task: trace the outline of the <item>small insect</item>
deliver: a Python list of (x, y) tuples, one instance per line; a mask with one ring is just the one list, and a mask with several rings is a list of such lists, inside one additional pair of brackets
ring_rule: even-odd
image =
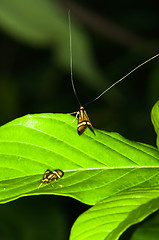
[(49, 184), (47, 183), (50, 183), (53, 179), (54, 181), (58, 180), (58, 179), (63, 177), (64, 173), (62, 170), (58, 170), (50, 171), (49, 169), (45, 171), (42, 181), (38, 188), (40, 188), (43, 183)]
[(85, 109), (83, 108), (85, 107), (80, 106), (80, 110), (72, 113), (68, 113), (71, 114), (76, 114), (76, 116), (73, 122), (74, 122), (76, 118), (78, 118), (77, 131), (80, 136), (84, 131), (85, 131), (87, 127), (95, 134), (93, 127), (90, 121)]
[(102, 96), (108, 91), (116, 85), (122, 81), (131, 74), (139, 68), (155, 58), (159, 57), (159, 53), (145, 61), (136, 67), (124, 76), (114, 83), (101, 93), (101, 94), (91, 101), (83, 105), (81, 105), (80, 101), (76, 92), (75, 86), (74, 85), (73, 76), (72, 59), (72, 40), (71, 27), (70, 10), (68, 11), (69, 25), (69, 33), (70, 39), (69, 37), (70, 43), (70, 70), (72, 87), (76, 98), (79, 104), (80, 108), (80, 110), (69, 114), (76, 114), (75, 120), (77, 118), (78, 118), (77, 131), (79, 135), (82, 135), (86, 129), (87, 127), (95, 134), (92, 124), (88, 116), (84, 107), (85, 106), (89, 104), (94, 102)]
[(95, 134), (94, 131), (93, 127), (90, 121), (85, 109), (83, 109), (85, 108), (81, 106), (79, 112), (78, 121), (77, 130), (79, 135), (80, 135), (85, 131), (87, 127)]

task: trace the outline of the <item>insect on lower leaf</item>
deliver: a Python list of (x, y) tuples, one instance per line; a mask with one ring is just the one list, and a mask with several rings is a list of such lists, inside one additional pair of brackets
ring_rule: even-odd
[(58, 179), (63, 177), (64, 173), (63, 171), (58, 169), (59, 170), (50, 171), (49, 169), (47, 170), (46, 170), (43, 176), (42, 182), (41, 183), (38, 188), (40, 188), (43, 183), (47, 184), (54, 180), (54, 181), (58, 180)]

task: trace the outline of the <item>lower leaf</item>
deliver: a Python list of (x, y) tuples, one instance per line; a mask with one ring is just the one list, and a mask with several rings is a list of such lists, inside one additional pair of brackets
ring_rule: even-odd
[(149, 215), (159, 209), (159, 185), (158, 187), (148, 188), (143, 189), (137, 188), (131, 189), (133, 190), (123, 192), (107, 199), (99, 203), (92, 207), (86, 212), (81, 215), (77, 220), (73, 226), (71, 233), (70, 240), (97, 240), (95, 239), (102, 240), (117, 240), (120, 236), (126, 229), (132, 225), (142, 221), (144, 219)]

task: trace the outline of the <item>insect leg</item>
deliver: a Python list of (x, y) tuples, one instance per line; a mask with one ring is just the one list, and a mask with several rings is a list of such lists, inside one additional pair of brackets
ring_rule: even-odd
[(75, 118), (72, 123), (78, 118), (79, 112), (80, 111), (75, 111), (77, 112), (68, 113), (66, 114), (74, 115), (72, 114), (76, 114)]

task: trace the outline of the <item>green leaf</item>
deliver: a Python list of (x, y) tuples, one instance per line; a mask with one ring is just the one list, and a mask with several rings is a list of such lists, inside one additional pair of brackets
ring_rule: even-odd
[[(110, 133), (94, 129), (96, 134), (95, 136), (88, 128), (82, 136), (77, 135), (77, 122), (72, 123), (74, 117), (67, 114), (53, 114), (42, 114), (28, 115), (14, 120), (0, 127), (0, 202), (4, 203), (23, 196), (43, 194), (54, 194), (70, 196), (88, 204), (94, 204), (108, 197), (127, 189), (134, 187), (147, 187), (154, 186), (159, 184), (159, 153), (157, 149), (149, 145), (139, 143), (128, 140), (116, 133)], [(40, 185), (44, 172), (48, 169), (52, 170), (59, 169), (65, 172), (63, 178), (58, 180), (59, 185), (54, 183), (48, 185), (44, 184), (38, 189), (39, 183)]]
[(157, 213), (157, 215), (156, 213), (154, 217), (152, 214), (152, 218), (150, 215), (151, 218), (146, 219), (137, 229), (133, 234), (131, 238), (131, 240), (137, 240), (141, 239), (148, 240), (158, 240), (159, 234), (159, 213)]
[(157, 135), (157, 146), (159, 149), (159, 100), (154, 106), (152, 109), (151, 116), (152, 122), (154, 126), (155, 131)]
[[(138, 189), (133, 189), (129, 191), (125, 191), (122, 193), (118, 194), (103, 201), (92, 207), (78, 218), (72, 228), (71, 233), (70, 240), (76, 240), (74, 239), (83, 240), (97, 240), (95, 239), (102, 240), (117, 240), (119, 237), (128, 227), (141, 221), (159, 208), (159, 185), (158, 187)], [(143, 238), (139, 239), (147, 239), (142, 236)]]

